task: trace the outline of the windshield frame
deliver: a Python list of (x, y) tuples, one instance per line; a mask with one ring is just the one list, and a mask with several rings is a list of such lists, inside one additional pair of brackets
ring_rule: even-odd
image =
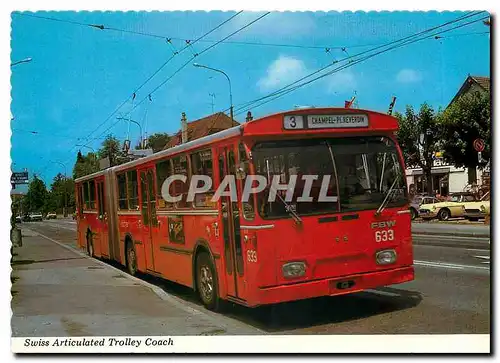
[[(391, 202), (391, 204), (386, 205), (386, 208), (398, 208), (406, 206), (410, 204), (405, 169), (405, 165), (401, 155), (401, 151), (398, 143), (392, 136), (385, 134), (373, 134), (369, 135), (336, 136), (334, 135), (317, 135), (320, 137), (308, 137), (288, 139), (273, 139), (257, 140), (251, 145), (250, 152), (251, 155), (250, 160), (252, 174), (257, 174), (257, 168), (255, 164), (255, 153), (259, 145), (268, 142), (277, 142), (318, 140), (318, 144), (322, 141), (326, 141), (326, 144), (331, 154), (333, 165), (333, 175), (337, 189), (339, 186), (339, 176), (337, 170), (337, 164), (336, 159), (337, 155), (332, 151), (332, 145), (328, 140), (343, 139), (349, 139), (384, 138), (388, 139), (394, 149), (401, 174), (400, 177), (402, 186), (401, 187), (404, 191), (404, 198), (401, 198), (398, 203)], [(338, 209), (327, 211), (314, 211), (307, 213), (297, 213), (301, 217), (306, 217), (324, 215), (331, 215), (353, 213), (364, 211), (376, 211), (375, 203), (373, 208), (355, 208), (343, 210), (341, 206), (341, 196), (338, 192), (337, 196), (338, 200)], [(261, 206), (256, 195), (253, 195), (255, 208), (259, 217), (264, 220), (294, 219), (289, 213), (278, 216), (266, 216), (261, 213)]]

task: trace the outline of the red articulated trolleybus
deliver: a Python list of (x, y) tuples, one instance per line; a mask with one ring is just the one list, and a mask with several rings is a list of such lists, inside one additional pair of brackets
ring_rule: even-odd
[(414, 280), (410, 213), (403, 159), (394, 134), (398, 126), (396, 118), (382, 113), (356, 109), (328, 108), (309, 108), (274, 114), (117, 166), (76, 179), (78, 244), (92, 256), (114, 260), (126, 266), (131, 275), (141, 271), (194, 288), (207, 308), (216, 309), (220, 300), (227, 300), (251, 307), (328, 295), (339, 295)]

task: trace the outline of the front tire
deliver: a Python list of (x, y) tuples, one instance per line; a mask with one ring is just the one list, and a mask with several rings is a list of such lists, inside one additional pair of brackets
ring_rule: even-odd
[(441, 221), (447, 221), (450, 217), (451, 215), (449, 210), (445, 208), (443, 209), (441, 209), (438, 214), (438, 219)]
[(137, 256), (134, 248), (131, 241), (130, 243), (130, 240), (127, 244), (126, 250), (127, 258), (126, 263), (127, 261), (127, 269), (130, 275), (134, 276), (137, 272)]
[(219, 308), (219, 301), (216, 275), (215, 271), (215, 267), (211, 259), (207, 253), (201, 253), (197, 256), (196, 263), (196, 281), (198, 294), (203, 304), (207, 309), (215, 311)]

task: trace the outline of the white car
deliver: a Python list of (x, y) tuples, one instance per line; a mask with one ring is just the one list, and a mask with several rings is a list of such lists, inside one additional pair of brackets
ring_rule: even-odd
[(29, 215), (29, 220), (32, 221), (42, 221), (43, 219), (43, 217), (41, 213), (39, 212), (34, 212)]
[(52, 212), (51, 212), (47, 214), (46, 217), (47, 220), (52, 219), (56, 219), (57, 217), (56, 213)]

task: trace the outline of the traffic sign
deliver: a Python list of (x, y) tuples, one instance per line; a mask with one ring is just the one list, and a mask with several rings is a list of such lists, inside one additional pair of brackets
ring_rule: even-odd
[(482, 152), (484, 150), (485, 146), (484, 140), (478, 138), (474, 140), (473, 145), (474, 149), (478, 152)]
[(27, 184), (28, 182), (28, 172), (13, 172), (11, 176), (11, 183), (16, 184)]

